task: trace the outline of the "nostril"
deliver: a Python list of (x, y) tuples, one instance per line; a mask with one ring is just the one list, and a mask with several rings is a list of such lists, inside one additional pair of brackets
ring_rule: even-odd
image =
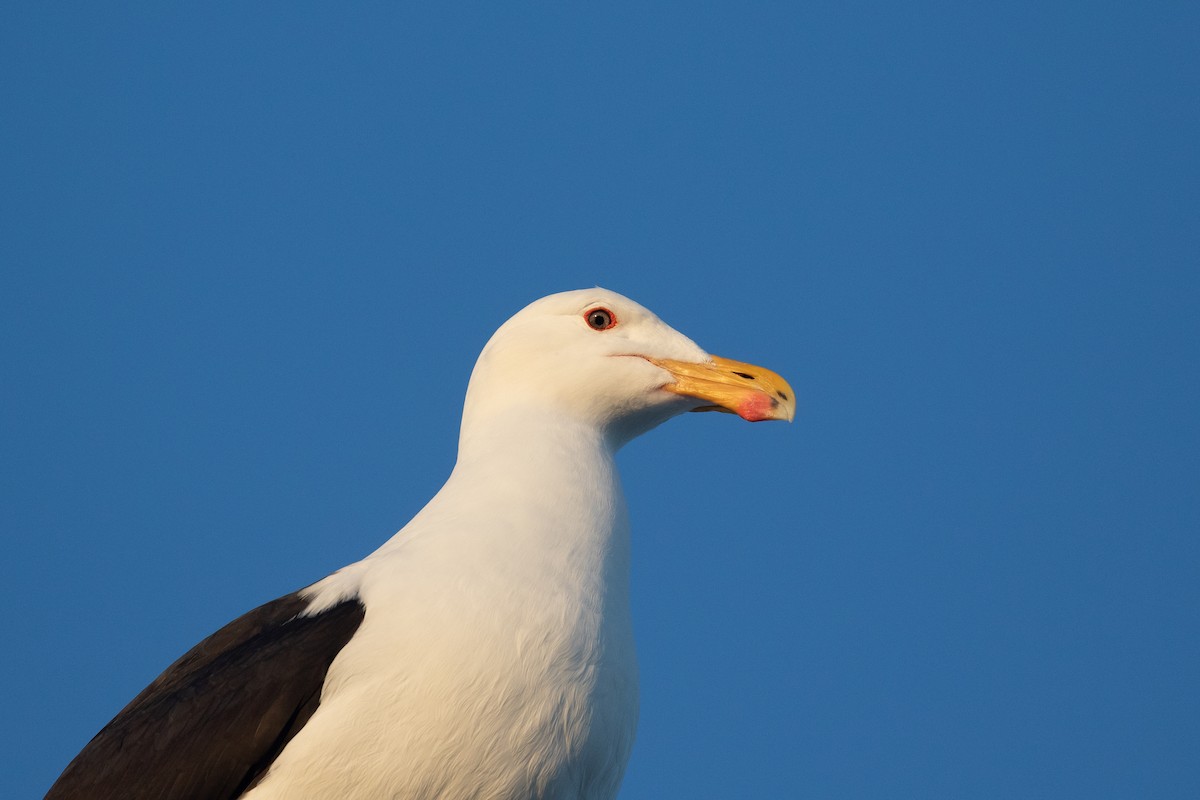
[(741, 372), (734, 372), (734, 374), (744, 379), (751, 380), (755, 380), (755, 376), (747, 373)]
[(789, 399), (788, 396), (785, 392), (780, 391), (779, 393), (778, 391), (779, 396), (782, 400), (786, 401)]

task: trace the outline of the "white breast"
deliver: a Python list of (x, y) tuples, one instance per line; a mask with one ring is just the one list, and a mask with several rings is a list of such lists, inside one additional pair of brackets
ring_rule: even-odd
[[(498, 475), (492, 458), (485, 481), (463, 458), (447, 485), (415, 520), (375, 554), (311, 588), (315, 609), (356, 592), (367, 607), (363, 625), (331, 666), (319, 710), (282, 753), (263, 782), (246, 796), (252, 800), (318, 798), (555, 798), (614, 798), (633, 743), (637, 714), (637, 673), (628, 602), (629, 529), (612, 458), (592, 447), (585, 453), (565, 453), (548, 473), (544, 456), (534, 476), (518, 452)], [(573, 432), (563, 431), (575, 449), (580, 446)]]

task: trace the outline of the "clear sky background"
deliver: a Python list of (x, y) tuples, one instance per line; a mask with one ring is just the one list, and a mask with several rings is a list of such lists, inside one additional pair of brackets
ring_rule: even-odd
[(766, 365), (789, 377), (801, 397), (795, 425), (750, 425), (724, 415), (686, 415), (629, 446), (621, 459), (635, 530), (634, 605), (642, 668), (642, 722), (621, 798), (1198, 798), (1200, 785), (1200, 7), (1196, 3), (914, 3), (437, 4), (436, 10), (338, 3), (8, 5), (0, 31), (0, 506), (4, 552), (0, 798), (38, 798), (87, 739), (177, 655), (230, 618), (370, 553), (424, 504), (452, 468), (462, 394), (477, 351), (503, 319), (544, 293), (599, 284), (632, 296), (713, 352)]

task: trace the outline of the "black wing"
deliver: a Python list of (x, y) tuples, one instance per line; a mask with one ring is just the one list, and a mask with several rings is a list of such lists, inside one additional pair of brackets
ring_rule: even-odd
[(296, 592), (268, 603), (240, 617), (198, 644), (160, 675), (101, 730), (63, 772), (45, 800), (214, 800), (237, 797), (253, 785), (317, 709), (328, 666), (360, 626), (366, 610), (357, 599), (347, 600), (316, 615), (299, 617), (309, 603)]

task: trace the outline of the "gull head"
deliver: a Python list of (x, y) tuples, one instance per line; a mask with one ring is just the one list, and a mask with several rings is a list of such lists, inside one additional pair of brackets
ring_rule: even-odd
[(689, 411), (721, 411), (736, 414), (749, 421), (792, 420), (796, 398), (790, 386), (776, 373), (754, 365), (710, 355), (643, 306), (615, 292), (596, 288), (556, 293), (531, 303), (503, 324), (484, 347), (472, 373), (463, 418), (464, 435), (474, 423), (489, 419), (500, 425), (505, 414), (561, 415), (595, 428), (616, 448), (675, 415)]

